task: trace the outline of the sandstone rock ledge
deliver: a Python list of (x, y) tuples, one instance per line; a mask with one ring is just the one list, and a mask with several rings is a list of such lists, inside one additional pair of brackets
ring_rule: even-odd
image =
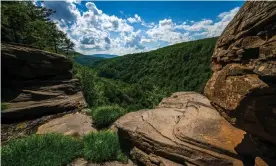
[(179, 92), (173, 94), (171, 97), (163, 99), (157, 108), (150, 110), (143, 110), (136, 112), (129, 113), (117, 120), (115, 124), (118, 129), (118, 133), (123, 143), (128, 141), (132, 157), (144, 165), (165, 165), (169, 166), (174, 165), (243, 165), (244, 159), (241, 154), (246, 155), (253, 155), (255, 152), (255, 144), (251, 141), (247, 141), (243, 146), (242, 143), (246, 138), (246, 132), (234, 127), (223, 118), (212, 106), (207, 98), (200, 94), (193, 92)]
[(9, 44), (1, 43), (1, 50), (2, 84), (1, 102), (5, 102), (8, 108), (1, 111), (2, 123), (12, 123), (16, 121), (23, 121), (31, 119), (39, 118), (46, 115), (55, 114), (75, 110), (79, 110), (84, 107), (85, 101), (80, 88), (80, 84), (78, 80), (73, 78), (71, 71), (72, 67), (72, 62), (67, 58), (61, 55), (56, 54), (32, 48)]
[(218, 40), (212, 58), (212, 67), (214, 74), (206, 85), (204, 93), (216, 108), (227, 120), (236, 126), (248, 132), (272, 143), (276, 146), (276, 57), (276, 3), (272, 1), (268, 2), (267, 1), (259, 2), (255, 1), (245, 2), (245, 4), (236, 15), (232, 21), (228, 25)]

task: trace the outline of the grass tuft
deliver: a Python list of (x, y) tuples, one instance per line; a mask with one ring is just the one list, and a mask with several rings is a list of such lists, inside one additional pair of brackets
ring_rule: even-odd
[(65, 136), (60, 134), (48, 134), (44, 135), (32, 135), (19, 139), (8, 142), (8, 144), (3, 146), (1, 150), (1, 156), (2, 160), (1, 161), (3, 166), (49, 166), (47, 165), (56, 166), (65, 165), (69, 163), (74, 159), (81, 155), (82, 151), (82, 144), (80, 141), (69, 136)]
[(99, 128), (104, 128), (109, 126), (121, 116), (125, 114), (126, 112), (126, 110), (119, 106), (115, 105), (111, 106), (104, 106), (98, 107), (89, 113), (88, 114), (92, 116), (94, 125)]
[(122, 162), (126, 162), (127, 161), (127, 157), (123, 154), (120, 148), (119, 139), (116, 133), (106, 130), (108, 131), (105, 131), (93, 132), (83, 137), (83, 141), (84, 147), (83, 154), (85, 159), (91, 162), (102, 162), (106, 161), (117, 160)]

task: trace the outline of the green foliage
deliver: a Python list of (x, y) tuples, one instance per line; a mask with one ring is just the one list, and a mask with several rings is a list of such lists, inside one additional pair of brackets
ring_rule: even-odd
[(4, 110), (8, 108), (8, 104), (6, 103), (2, 103), (1, 101), (1, 110)]
[(122, 81), (109, 79), (97, 76), (97, 73), (92, 69), (75, 63), (73, 68), (73, 72), (76, 76), (76, 77), (80, 79), (83, 93), (87, 102), (89, 106), (94, 108), (99, 106), (108, 105), (118, 105), (128, 110), (133, 111), (144, 108), (151, 108), (158, 104), (162, 98), (168, 95), (165, 89), (161, 89), (156, 86), (133, 84), (129, 84)]
[(86, 100), (90, 107), (95, 107), (106, 104), (108, 102), (104, 94), (103, 96), (103, 84), (99, 77), (96, 76), (96, 72), (87, 67), (84, 67), (80, 65), (76, 64), (74, 64), (74, 69), (73, 73), (77, 76), (76, 77), (80, 79), (83, 93)]
[(1, 164), (4, 166), (49, 166), (47, 165), (56, 166), (65, 165), (69, 163), (74, 159), (81, 155), (82, 145), (80, 141), (68, 136), (64, 136), (60, 134), (47, 134), (45, 135), (33, 135), (20, 139), (10, 141), (7, 145), (2, 146), (1, 153)]
[(102, 57), (98, 57), (86, 55), (80, 55), (74, 58), (74, 60), (78, 63), (82, 65), (87, 66), (89, 67), (94, 65), (104, 59), (106, 59)]
[(117, 105), (112, 105), (110, 106), (101, 106), (96, 108), (90, 113), (89, 113), (93, 118), (93, 122), (98, 128), (102, 128), (110, 126), (114, 121), (118, 119), (118, 118), (126, 113), (126, 110), (121, 107)]
[(84, 148), (84, 158), (89, 161), (92, 162), (101, 162), (113, 160), (116, 160), (124, 162), (128, 159), (127, 158), (122, 152), (120, 148), (120, 145), (118, 135), (111, 131), (100, 131), (98, 132), (93, 132), (85, 136), (84, 136), (83, 140)]
[(216, 38), (210, 38), (201, 40), (177, 44), (149, 52), (129, 55), (103, 60), (96, 63), (93, 68), (85, 67), (78, 64), (74, 64), (74, 72), (81, 81), (82, 88), (86, 99), (90, 107), (96, 107), (106, 105), (118, 105), (130, 111), (135, 111), (139, 109), (155, 107), (161, 100), (163, 98), (170, 95), (171, 93), (179, 91), (195, 91), (202, 92), (205, 85), (211, 74), (210, 66), (211, 64), (211, 56), (216, 42)]
[(200, 40), (182, 43), (158, 49), (158, 50), (142, 53), (133, 54), (105, 60), (95, 65), (94, 68), (99, 74), (99, 76), (111, 79), (120, 80), (130, 84), (138, 84), (142, 86), (146, 86), (151, 87), (155, 86), (168, 92), (185, 91), (196, 91), (201, 92), (206, 82), (211, 75), (210, 65), (211, 63), (211, 57), (217, 38), (209, 38)]
[(1, 2), (1, 20), (2, 18), (1, 27), (1, 32), (2, 36), (1, 41), (11, 42), (30, 45), (33, 46), (50, 51), (55, 51), (56, 53), (60, 50), (67, 53), (74, 47), (74, 43), (67, 38), (65, 33), (58, 29), (55, 23), (50, 20), (50, 16), (56, 12), (52, 10), (42, 7), (35, 6), (32, 2), (28, 1), (15, 1), (11, 2)]

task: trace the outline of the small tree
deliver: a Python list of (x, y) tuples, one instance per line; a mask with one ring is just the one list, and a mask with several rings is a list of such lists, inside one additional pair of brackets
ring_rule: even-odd
[(65, 52), (66, 52), (67, 56), (69, 53), (69, 51), (73, 50), (73, 49), (75, 45), (71, 40), (66, 37), (66, 34), (62, 33), (60, 37), (61, 37), (60, 40), (61, 40), (60, 43), (60, 49)]
[(73, 50), (73, 49), (75, 45), (70, 39), (66, 38), (65, 41), (66, 54), (68, 55), (69, 54), (69, 50)]
[(1, 26), (1, 30), (2, 36), (1, 41), (20, 43), (26, 44), (39, 47), (41, 49), (45, 49), (54, 50), (57, 54), (60, 49), (68, 54), (69, 50), (74, 49), (74, 43), (69, 40), (64, 32), (57, 28), (56, 23), (51, 20), (50, 16), (56, 12), (54, 10), (43, 7), (36, 6), (31, 2), (1, 2), (1, 20), (2, 18)]

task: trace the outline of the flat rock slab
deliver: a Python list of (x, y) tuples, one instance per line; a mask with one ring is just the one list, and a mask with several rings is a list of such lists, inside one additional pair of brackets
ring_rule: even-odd
[(13, 139), (15, 139), (26, 136), (32, 134), (36, 133), (37, 129), (39, 126), (48, 122), (53, 119), (55, 119), (63, 116), (67, 114), (77, 112), (75, 111), (70, 111), (68, 112), (63, 112), (61, 113), (44, 116), (39, 118), (25, 121), (16, 123), (8, 124), (1, 124), (1, 143), (4, 144)]
[(171, 97), (163, 99), (157, 108), (149, 110), (143, 110), (129, 113), (117, 120), (115, 124), (118, 129), (118, 135), (124, 142), (128, 142), (130, 145), (131, 156), (144, 165), (171, 165), (166, 163), (170, 161), (176, 165), (182, 164), (187, 165), (243, 165), (241, 154), (251, 155), (255, 155), (255, 147), (254, 143), (247, 139), (245, 131), (235, 128), (222, 117), (211, 105), (209, 100), (203, 95), (193, 92), (179, 92), (173, 94)]
[(71, 163), (67, 166), (135, 166), (135, 164), (130, 160), (128, 160), (128, 163), (122, 163), (117, 161), (113, 161), (100, 163), (90, 163), (86, 160), (82, 158), (77, 158), (79, 159), (76, 159)]
[(88, 116), (78, 112), (77, 113), (73, 113), (65, 115), (59, 118), (54, 119), (38, 127), (37, 134), (54, 133), (62, 133), (66, 135), (79, 136), (81, 136), (89, 133), (90, 132), (96, 131), (96, 129), (92, 127), (92, 121), (91, 117)]

